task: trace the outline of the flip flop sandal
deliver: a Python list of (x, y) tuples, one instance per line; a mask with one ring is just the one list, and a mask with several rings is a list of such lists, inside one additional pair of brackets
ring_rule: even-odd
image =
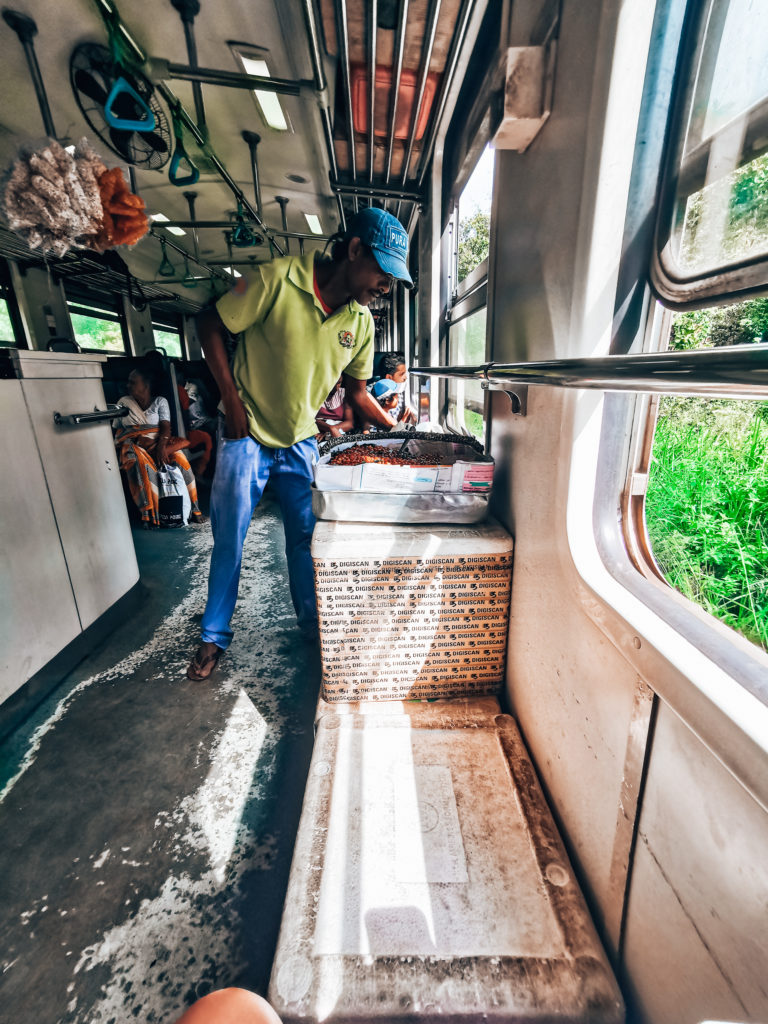
[(208, 678), (212, 674), (216, 667), (221, 656), (224, 652), (223, 648), (216, 647), (213, 652), (208, 655), (201, 658), (200, 655), (201, 649), (198, 649), (187, 671), (187, 678), (194, 681), (202, 681)]

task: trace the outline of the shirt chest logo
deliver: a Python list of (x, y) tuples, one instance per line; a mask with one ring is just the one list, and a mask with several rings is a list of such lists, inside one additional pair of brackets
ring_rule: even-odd
[(338, 341), (341, 346), (348, 349), (353, 347), (355, 343), (355, 337), (353, 333), (347, 330), (338, 331)]

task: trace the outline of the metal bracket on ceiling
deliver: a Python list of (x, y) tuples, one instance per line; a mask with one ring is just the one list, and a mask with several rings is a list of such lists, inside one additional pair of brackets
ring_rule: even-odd
[(527, 413), (527, 402), (528, 384), (518, 384), (512, 385), (505, 382), (482, 380), (481, 385), (482, 389), (486, 391), (500, 391), (505, 393), (510, 401), (512, 414), (524, 417)]

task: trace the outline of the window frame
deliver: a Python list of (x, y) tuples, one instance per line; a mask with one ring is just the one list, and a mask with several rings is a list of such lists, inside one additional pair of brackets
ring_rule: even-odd
[(97, 305), (92, 297), (82, 298), (77, 291), (69, 292), (65, 289), (65, 298), (67, 311), (75, 339), (76, 335), (72, 321), (72, 314), (89, 317), (95, 319), (118, 324), (120, 328), (123, 350), (119, 352), (114, 350), (80, 345), (81, 352), (98, 353), (114, 356), (131, 355), (126, 320), (121, 307), (117, 302), (109, 301)]
[(0, 298), (6, 302), (7, 310), (14, 338), (10, 344), (0, 344), (1, 348), (14, 348), (26, 350), (28, 345), (15, 292), (6, 259), (0, 259)]
[[(673, 233), (673, 216), (677, 195), (679, 178), (685, 167), (681, 159), (687, 131), (691, 100), (697, 76), (692, 74), (698, 66), (699, 48), (704, 37), (702, 30), (707, 23), (716, 0), (710, 0), (705, 6), (689, 0), (686, 7), (682, 43), (674, 77), (672, 115), (668, 124), (656, 212), (654, 242), (651, 255), (649, 280), (656, 297), (667, 307), (676, 311), (683, 311), (723, 302), (744, 300), (768, 288), (768, 252), (715, 267), (703, 272), (684, 274), (677, 272), (664, 257)], [(728, 124), (703, 143), (698, 144), (688, 158), (688, 163), (702, 159), (699, 151), (706, 146), (705, 156), (719, 134), (728, 129)], [(768, 97), (743, 113), (747, 119), (759, 109), (768, 109)], [(753, 160), (768, 151), (767, 145), (749, 158)]]
[(184, 326), (184, 318), (177, 314), (155, 310), (150, 306), (151, 325), (153, 333), (153, 343), (156, 349), (155, 330), (177, 333), (179, 337), (181, 353), (178, 357), (168, 354), (169, 359), (179, 358), (182, 362), (188, 360), (188, 350)]

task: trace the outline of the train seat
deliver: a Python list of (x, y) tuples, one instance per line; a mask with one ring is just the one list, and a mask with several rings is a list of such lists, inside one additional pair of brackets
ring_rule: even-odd
[(513, 719), (500, 713), (494, 698), (332, 707), (322, 705), (268, 996), (285, 1024), (409, 1020), (534, 1022), (555, 1019), (564, 1024), (622, 1024), (624, 1004)]

